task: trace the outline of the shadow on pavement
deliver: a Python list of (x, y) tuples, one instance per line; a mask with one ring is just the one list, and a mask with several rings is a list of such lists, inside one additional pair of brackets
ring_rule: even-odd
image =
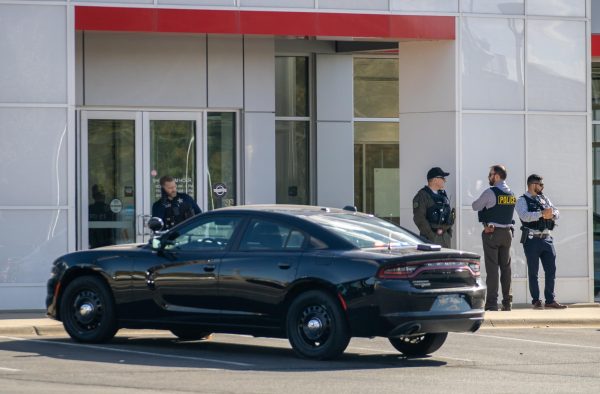
[(170, 368), (214, 368), (228, 370), (246, 370), (282, 372), (331, 371), (394, 368), (435, 367), (446, 366), (446, 362), (438, 360), (433, 357), (417, 358), (405, 358), (400, 353), (378, 354), (364, 354), (354, 353), (348, 350), (336, 360), (324, 361), (307, 360), (296, 357), (291, 348), (222, 342), (218, 338), (208, 341), (182, 341), (175, 338), (142, 338), (116, 337), (106, 344), (82, 344), (74, 342), (69, 339), (54, 338), (18, 340), (0, 336), (0, 350), (22, 354), (13, 357), (45, 357), (53, 359), (124, 365), (151, 366)]

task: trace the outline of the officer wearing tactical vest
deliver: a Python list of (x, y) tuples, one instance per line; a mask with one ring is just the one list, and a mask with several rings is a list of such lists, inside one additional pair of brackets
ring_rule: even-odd
[(152, 216), (161, 218), (164, 223), (164, 229), (169, 229), (179, 223), (197, 214), (202, 212), (192, 197), (184, 193), (177, 192), (177, 185), (173, 177), (167, 176), (160, 177), (161, 193), (161, 198), (152, 205)]
[(559, 216), (559, 212), (547, 197), (542, 194), (544, 185), (542, 177), (536, 174), (531, 174), (527, 180), (527, 191), (517, 200), (516, 209), (522, 224), (522, 234), (521, 239), (527, 261), (528, 271), (529, 288), (532, 299), (533, 309), (542, 309), (538, 279), (539, 264), (540, 258), (545, 275), (544, 295), (545, 299), (545, 308), (563, 309), (568, 307), (555, 301), (554, 289), (555, 285), (556, 261), (556, 254), (551, 233)]
[(427, 176), (428, 184), (418, 191), (413, 200), (413, 219), (419, 230), (421, 236), (427, 239), (432, 243), (448, 248), (450, 247), (452, 232), (452, 226), (454, 222), (455, 210), (451, 209), (449, 200), (444, 189), (445, 185), (446, 179), (450, 174), (437, 167), (429, 169)]
[[(488, 177), (490, 188), (485, 190), (478, 199), (472, 203), (473, 210), (478, 211), (478, 217), (484, 228), (482, 235), (486, 274), (487, 296), (484, 310), (498, 311), (498, 283), (500, 279), (503, 299), (502, 306), (502, 311), (510, 311), (512, 307), (511, 280), (511, 266), (510, 249), (514, 230), (513, 226), (514, 222), (513, 217), (516, 202), (516, 198), (506, 183), (507, 171), (503, 165), (495, 165), (490, 168)], [(500, 278), (498, 276), (500, 270)]]

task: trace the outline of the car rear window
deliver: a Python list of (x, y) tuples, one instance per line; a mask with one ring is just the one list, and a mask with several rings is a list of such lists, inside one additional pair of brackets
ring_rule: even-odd
[(413, 247), (423, 242), (421, 240), (399, 227), (382, 219), (373, 216), (349, 214), (324, 214), (322, 215), (309, 215), (304, 218), (324, 227), (349, 241), (358, 248), (373, 248), (388, 247), (392, 248)]

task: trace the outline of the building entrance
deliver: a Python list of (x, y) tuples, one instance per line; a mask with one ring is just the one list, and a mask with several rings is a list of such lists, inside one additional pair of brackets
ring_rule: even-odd
[[(146, 225), (151, 213), (152, 204), (161, 198), (160, 177), (167, 175), (176, 179), (178, 191), (189, 194), (203, 210), (237, 204), (236, 153), (236, 112), (205, 112), (91, 111), (81, 111), (79, 195), (79, 248), (84, 249), (125, 243), (146, 242), (151, 234)], [(206, 160), (210, 155), (213, 159), (209, 166)]]

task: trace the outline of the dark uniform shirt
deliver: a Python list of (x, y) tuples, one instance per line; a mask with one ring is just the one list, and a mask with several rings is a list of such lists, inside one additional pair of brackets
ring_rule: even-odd
[(173, 199), (169, 199), (164, 191), (162, 193), (162, 198), (154, 203), (152, 207), (152, 216), (161, 218), (165, 225), (165, 229), (169, 229), (183, 221), (197, 214), (202, 213), (196, 202), (188, 195), (184, 193), (178, 193)]

